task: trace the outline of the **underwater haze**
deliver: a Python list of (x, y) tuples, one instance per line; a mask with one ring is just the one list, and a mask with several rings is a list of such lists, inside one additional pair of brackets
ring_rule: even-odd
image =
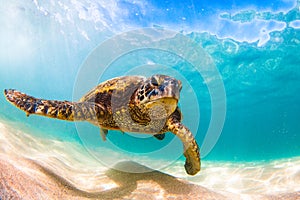
[[(80, 158), (72, 160), (72, 151), (67, 150), (61, 158), (57, 153), (64, 151), (49, 150), (46, 143), (41, 143), (40, 140), (53, 140), (58, 147), (66, 145), (79, 152), (87, 151), (95, 158), (109, 165), (117, 162), (119, 158), (132, 159), (145, 165), (188, 180), (213, 190), (222, 190), (237, 193), (257, 193), (292, 192), (299, 191), (300, 119), (300, 0), (252, 1), (233, 0), (219, 1), (185, 1), (181, 0), (169, 1), (90, 0), (42, 1), (8, 1), (0, 0), (0, 69), (0, 89), (13, 88), (33, 96), (45, 99), (77, 101), (83, 95), (99, 83), (113, 77), (135, 74), (148, 76), (159, 73), (171, 75), (183, 81), (183, 87), (179, 104), (184, 118), (183, 122), (191, 129), (201, 149), (203, 170), (196, 177), (190, 178), (184, 172), (181, 142), (169, 132), (162, 141), (146, 135), (109, 131), (108, 141), (102, 141), (98, 128), (85, 122), (75, 123), (36, 116), (26, 117), (25, 113), (16, 108), (6, 101), (4, 95), (0, 95), (0, 114), (1, 142), (14, 146), (15, 151), (22, 151), (27, 147), (24, 157), (38, 158), (52, 155), (63, 161), (74, 162), (72, 167), (77, 167), (76, 163)], [(144, 44), (138, 44), (139, 38), (131, 38), (129, 33), (135, 33), (142, 38), (152, 29), (160, 33), (175, 33), (174, 38), (179, 35), (189, 41), (192, 49), (200, 49), (203, 54), (195, 55), (191, 52), (187, 52), (195, 62), (202, 62), (214, 68), (219, 78), (210, 75), (204, 65), (196, 67), (183, 56), (156, 48), (142, 48)], [(120, 55), (99, 71), (103, 71), (95, 82), (90, 78), (99, 72), (91, 71), (83, 76), (87, 81), (78, 82), (83, 70), (93, 53), (100, 49), (104, 57), (125, 47), (117, 45), (120, 37), (125, 44), (134, 45), (136, 49)], [(214, 95), (211, 88), (217, 79), (224, 90), (225, 98), (212, 101)], [(235, 174), (241, 179), (257, 178), (257, 183), (261, 183), (260, 189), (255, 189), (251, 183), (241, 186), (239, 181), (235, 182), (231, 179)], [(252, 170), (244, 171), (245, 166), (251, 166), (254, 174), (265, 168), (269, 177), (266, 181), (260, 176), (251, 177)], [(206, 137), (216, 117), (220, 131), (214, 129), (212, 138)], [(150, 36), (146, 42), (151, 44), (164, 39)], [(173, 45), (180, 50), (185, 48), (179, 40), (174, 40)], [(24, 131), (28, 136), (19, 141), (15, 139), (22, 135), (19, 131)], [(221, 112), (220, 104), (224, 110), (220, 117), (214, 115), (214, 109)], [(169, 144), (172, 148), (163, 153), (159, 151)], [(54, 170), (68, 170), (68, 167), (56, 167), (52, 164)], [(272, 180), (277, 175), (281, 177), (283, 182)], [(36, 148), (36, 143), (41, 150), (31, 151), (27, 149)], [(77, 84), (87, 89), (77, 90)], [(165, 168), (158, 165), (166, 162)], [(277, 184), (273, 188), (269, 184)], [(47, 163), (46, 157), (42, 162)]]

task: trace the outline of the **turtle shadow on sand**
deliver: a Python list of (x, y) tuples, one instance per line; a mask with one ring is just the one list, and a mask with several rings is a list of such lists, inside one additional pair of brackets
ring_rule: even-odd
[[(190, 186), (191, 184), (181, 181), (176, 178), (172, 176), (153, 169), (147, 167), (132, 161), (124, 161), (115, 165), (114, 168), (108, 170), (105, 174), (112, 180), (120, 186), (117, 190), (122, 191), (126, 196), (126, 193), (134, 191), (137, 187), (139, 181), (144, 182), (150, 181), (155, 183), (161, 186), (167, 193), (176, 194), (188, 194), (191, 190)], [(180, 191), (177, 189), (180, 188)]]
[[(180, 199), (185, 199), (189, 197), (199, 197), (196, 199), (201, 199), (208, 195), (214, 199), (222, 199), (223, 196), (197, 185), (180, 180), (172, 176), (136, 163), (131, 161), (125, 161), (116, 164), (113, 168), (106, 171), (105, 174), (108, 178), (115, 182), (118, 186), (114, 188), (98, 192), (89, 192), (81, 190), (67, 180), (60, 176), (59, 176), (52, 171), (36, 163), (43, 172), (45, 174), (59, 184), (63, 189), (66, 192), (73, 196), (97, 199), (113, 199), (134, 198), (132, 197), (141, 198), (147, 196), (149, 197), (146, 199), (154, 199), (156, 194), (152, 193), (154, 189), (163, 191), (164, 197), (176, 197)], [(154, 184), (159, 185), (161, 188), (151, 188)], [(139, 173), (132, 172), (136, 169)], [(138, 187), (139, 183), (143, 186)]]

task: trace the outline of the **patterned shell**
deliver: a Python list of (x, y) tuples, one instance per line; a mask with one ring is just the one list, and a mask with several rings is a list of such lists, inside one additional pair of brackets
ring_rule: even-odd
[(116, 97), (120, 95), (123, 97), (127, 96), (126, 93), (128, 93), (128, 95), (132, 95), (132, 92), (139, 87), (139, 85), (143, 83), (144, 82), (146, 78), (142, 76), (122, 76), (124, 77), (119, 77), (108, 80), (100, 84), (91, 90), (85, 95), (80, 99), (80, 102), (93, 102), (97, 103), (101, 102), (105, 104), (110, 104), (110, 102), (112, 95)]

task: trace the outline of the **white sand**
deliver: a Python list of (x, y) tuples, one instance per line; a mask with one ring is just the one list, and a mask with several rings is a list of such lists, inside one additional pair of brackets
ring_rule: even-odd
[[(225, 195), (229, 199), (235, 199), (280, 198), (278, 197), (295, 199), (299, 197), (300, 185), (300, 158), (285, 159), (267, 163), (243, 163), (239, 164), (212, 162), (203, 162), (202, 172), (195, 176), (186, 176), (182, 161), (178, 161), (159, 172), (143, 166), (150, 162), (163, 163), (163, 160), (152, 160), (146, 157), (135, 158), (102, 148), (96, 150), (103, 155), (103, 159), (115, 160), (115, 169), (111, 169), (88, 154), (84, 147), (75, 143), (37, 137), (13, 127), (5, 121), (0, 121), (0, 138), (1, 180), (0, 184), (3, 197), (13, 191), (18, 195), (24, 195), (33, 199), (34, 194), (42, 191), (46, 196), (40, 198), (84, 198), (91, 197), (98, 198), (111, 197), (122, 199), (132, 199), (142, 197), (153, 199), (177, 198), (186, 199), (225, 199)], [(25, 187), (23, 181), (38, 185), (29, 189)], [(131, 173), (134, 171), (143, 171), (143, 173)]]

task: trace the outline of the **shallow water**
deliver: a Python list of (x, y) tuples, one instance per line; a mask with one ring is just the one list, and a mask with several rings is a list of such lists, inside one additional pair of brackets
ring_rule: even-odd
[[(188, 177), (183, 169), (182, 145), (171, 133), (161, 142), (148, 135), (125, 133), (110, 131), (106, 142), (102, 141), (97, 127), (86, 123), (74, 123), (34, 116), (27, 118), (25, 114), (11, 105), (0, 94), (1, 142), (1, 155), (6, 158), (17, 155), (37, 161), (84, 190), (91, 191), (104, 190), (115, 186), (113, 182), (103, 183), (104, 171), (122, 161), (132, 161), (216, 191), (230, 192), (238, 194), (275, 194), (299, 191), (300, 119), (300, 5), (300, 1), (252, 2), (243, 1), (232, 4), (209, 3), (205, 4), (197, 2), (188, 3), (179, 1), (169, 2), (148, 1), (143, 3), (124, 1), (81, 1), (74, 0), (65, 2), (47, 1), (33, 1), (29, 3), (15, 1), (3, 2), (0, 7), (1, 16), (0, 21), (1, 30), (0, 35), (0, 89), (13, 88), (37, 97), (62, 100), (76, 100), (100, 82), (116, 76), (136, 74), (148, 76), (152, 74), (161, 73), (174, 76), (183, 82), (180, 105), (184, 118), (183, 123), (190, 128), (201, 148), (203, 169), (196, 177)], [(95, 65), (99, 68), (88, 68)]]
[[(300, 158), (296, 157), (268, 162), (235, 162), (208, 161), (203, 164), (202, 172), (195, 177), (187, 176), (183, 168), (183, 160), (176, 161), (161, 170), (160, 166), (164, 166), (165, 160), (158, 160), (150, 157), (142, 156), (134, 157), (121, 152), (117, 152), (104, 148), (100, 148), (96, 149), (97, 153), (101, 155), (101, 160), (96, 159), (93, 154), (89, 154), (85, 148), (77, 143), (43, 138), (39, 136), (33, 136), (33, 131), (27, 128), (20, 130), (12, 127), (18, 125), (15, 123), (9, 123), (2, 120), (0, 126), (1, 134), (0, 138), (1, 150), (1, 158), (17, 157), (22, 157), (34, 161), (40, 165), (47, 167), (47, 169), (62, 177), (81, 190), (89, 192), (96, 192), (108, 190), (119, 187), (115, 180), (108, 180), (107, 173), (108, 169), (112, 168), (133, 173), (143, 173), (152, 172), (155, 168), (164, 173), (172, 175), (176, 177), (185, 179), (193, 183), (221, 193), (231, 193), (241, 195), (261, 195), (259, 194), (273, 195), (290, 192), (297, 192), (300, 188), (300, 175), (299, 171), (300, 165)], [(124, 165), (120, 164), (129, 160), (145, 166), (151, 166), (151, 168), (142, 168), (136, 165)], [(31, 169), (20, 167), (21, 170), (29, 173)], [(106, 165), (111, 162), (110, 166)]]

